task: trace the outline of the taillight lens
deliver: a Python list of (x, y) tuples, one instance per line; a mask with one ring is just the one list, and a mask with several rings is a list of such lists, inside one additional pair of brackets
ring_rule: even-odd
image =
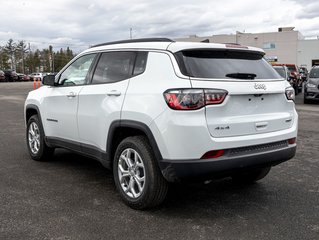
[(221, 157), (224, 153), (224, 150), (214, 150), (207, 152), (200, 158), (203, 159), (209, 159)]
[(291, 87), (287, 88), (286, 87), (285, 94), (288, 100), (293, 100), (294, 102), (295, 98), (295, 92), (293, 88)]
[(164, 97), (169, 107), (175, 110), (194, 110), (199, 109), (207, 105), (221, 104), (224, 100), (227, 95), (227, 91), (218, 89), (171, 89), (164, 92)]
[(292, 139), (288, 139), (288, 144), (295, 144), (296, 142), (296, 138), (290, 138)]

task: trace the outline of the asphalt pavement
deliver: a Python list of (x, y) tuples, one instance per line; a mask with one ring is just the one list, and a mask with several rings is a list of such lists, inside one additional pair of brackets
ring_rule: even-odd
[(25, 139), (25, 126), (23, 116), (23, 104), (28, 92), (33, 88), (33, 83), (0, 83), (0, 239), (140, 239), (246, 239), (299, 239), (319, 240), (319, 104), (302, 105), (302, 94), (297, 97), (296, 106), (299, 116), (299, 129), (297, 154), (293, 159), (273, 168), (266, 178), (255, 184), (246, 186), (234, 184), (230, 179), (206, 182), (172, 185), (167, 199), (159, 208), (147, 211), (135, 211), (123, 204), (115, 189), (111, 172), (105, 169), (97, 162), (64, 150), (56, 151), (54, 160), (49, 162), (37, 162), (30, 159), (27, 151)]

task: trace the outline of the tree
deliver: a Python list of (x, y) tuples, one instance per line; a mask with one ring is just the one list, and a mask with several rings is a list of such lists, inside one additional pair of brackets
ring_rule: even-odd
[(34, 71), (39, 72), (40, 70), (41, 59), (40, 58), (41, 54), (40, 50), (36, 50), (33, 56)]
[(10, 68), (9, 64), (8, 63), (9, 59), (8, 55), (5, 51), (4, 48), (0, 47), (0, 69), (3, 70)]
[(74, 56), (73, 52), (68, 47), (66, 51), (64, 51), (61, 47), (60, 51), (59, 51), (55, 53), (53, 58), (54, 60), (55, 71), (58, 71), (62, 69)]
[(53, 47), (51, 46), (40, 51), (40, 50), (35, 47), (27, 46), (23, 40), (22, 40), (17, 43), (14, 42), (13, 39), (9, 39), (6, 45), (3, 47), (0, 46), (0, 69), (9, 69), (11, 64), (11, 69), (17, 70), (19, 72), (28, 73), (40, 71), (47, 72), (55, 72), (60, 70), (75, 56), (70, 48), (62, 49), (56, 52), (53, 51)]
[(28, 53), (28, 49), (26, 44), (25, 44), (23, 40), (21, 41), (19, 41), (16, 47), (16, 52), (18, 56), (21, 60), (22, 66), (20, 70), (22, 70), (22, 73), (25, 73), (25, 54)]
[(54, 72), (55, 71), (54, 60), (54, 55), (53, 48), (50, 44), (49, 49), (49, 58), (50, 68), (50, 72)]
[(15, 69), (15, 65), (14, 56), (16, 49), (16, 45), (13, 40), (14, 39), (9, 39), (6, 46), (4, 48), (5, 52), (10, 56), (11, 64), (11, 69)]

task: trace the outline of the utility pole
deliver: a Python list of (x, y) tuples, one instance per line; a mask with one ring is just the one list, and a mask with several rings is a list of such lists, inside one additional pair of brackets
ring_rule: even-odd
[(130, 39), (132, 39), (132, 28), (130, 28)]

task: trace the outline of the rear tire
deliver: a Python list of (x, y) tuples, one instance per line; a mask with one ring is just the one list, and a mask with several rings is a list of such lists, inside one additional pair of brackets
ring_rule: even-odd
[(41, 123), (37, 115), (34, 115), (29, 118), (27, 125), (26, 136), (27, 145), (29, 153), (32, 159), (36, 161), (46, 161), (50, 160), (54, 152), (54, 148), (48, 147), (45, 142), (44, 139), (44, 131)]
[(232, 177), (233, 181), (240, 183), (252, 183), (262, 179), (270, 172), (271, 167), (267, 167), (265, 168), (250, 170), (245, 172), (241, 172), (233, 175)]
[(167, 195), (168, 187), (168, 183), (164, 178), (158, 166), (157, 161), (146, 137), (142, 136), (133, 136), (125, 139), (120, 143), (116, 150), (113, 165), (113, 170), (115, 185), (123, 201), (132, 208), (140, 210), (154, 207), (162, 203)]

